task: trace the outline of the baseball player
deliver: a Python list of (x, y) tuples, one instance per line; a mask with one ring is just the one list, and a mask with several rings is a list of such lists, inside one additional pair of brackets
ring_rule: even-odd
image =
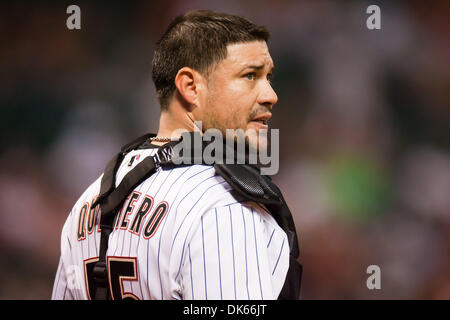
[[(156, 135), (148, 135), (119, 154), (107, 167), (104, 173), (80, 196), (69, 215), (61, 233), (61, 256), (54, 283), (52, 299), (278, 299), (284, 289), (299, 281), (298, 276), (288, 276), (293, 265), (292, 246), (296, 247), (297, 238), (289, 236), (267, 205), (233, 189), (237, 187), (213, 165), (197, 164), (168, 167), (154, 165), (153, 159), (160, 150), (171, 143), (170, 139), (178, 129), (197, 131), (194, 122), (201, 121), (203, 130), (215, 128), (223, 132), (227, 129), (266, 129), (277, 97), (270, 84), (273, 62), (266, 43), (269, 37), (267, 30), (237, 16), (206, 11), (193, 11), (175, 19), (158, 42), (154, 55), (152, 74), (161, 107), (160, 127)], [(151, 166), (144, 176), (139, 174), (148, 162)], [(296, 299), (298, 292), (284, 297)]]

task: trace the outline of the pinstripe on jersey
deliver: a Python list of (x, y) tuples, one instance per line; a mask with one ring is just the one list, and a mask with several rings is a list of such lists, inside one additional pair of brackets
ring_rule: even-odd
[[(120, 290), (123, 295), (129, 295), (141, 299), (276, 299), (282, 288), (289, 265), (289, 248), (286, 235), (267, 211), (264, 206), (251, 201), (245, 201), (232, 190), (230, 185), (220, 176), (216, 174), (213, 166), (201, 165), (192, 165), (159, 170), (136, 188), (124, 203), (116, 222), (116, 227), (110, 235), (107, 256), (112, 262), (125, 261), (131, 265), (135, 264), (135, 275), (120, 281)], [(100, 234), (98, 226), (98, 210), (86, 210), (82, 208), (86, 203), (90, 205), (100, 189), (101, 176), (79, 198), (67, 219), (61, 235), (61, 257), (55, 280), (52, 299), (89, 299), (87, 274), (89, 263), (98, 257)], [(130, 152), (119, 167), (116, 184), (120, 183), (125, 174), (146, 157), (154, 154), (156, 149), (145, 149)], [(131, 157), (136, 156), (134, 162), (129, 166)], [(95, 221), (95, 229), (87, 228)], [(79, 231), (85, 229), (84, 240)]]

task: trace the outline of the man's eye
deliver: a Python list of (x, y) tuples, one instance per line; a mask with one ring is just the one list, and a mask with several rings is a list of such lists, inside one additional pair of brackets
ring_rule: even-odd
[(256, 76), (257, 75), (253, 72), (251, 73), (249, 73), (245, 75), (246, 78), (250, 80), (255, 80)]

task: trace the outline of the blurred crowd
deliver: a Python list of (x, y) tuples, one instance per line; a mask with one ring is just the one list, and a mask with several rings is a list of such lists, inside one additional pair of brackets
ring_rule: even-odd
[[(304, 267), (301, 299), (450, 299), (450, 41), (450, 2), (394, 1), (381, 4), (381, 30), (368, 30), (366, 8), (377, 1), (234, 1), (180, 0), (176, 1), (106, 2), (94, 3), (80, 1), (82, 30), (67, 30), (66, 5), (55, 2), (17, 2), (0, 4), (0, 66), (3, 76), (0, 80), (0, 120), (1, 124), (0, 181), (0, 299), (49, 299), (58, 262), (60, 233), (68, 213), (85, 188), (101, 174), (106, 163), (121, 145), (146, 132), (156, 132), (159, 121), (159, 108), (150, 74), (154, 44), (174, 17), (192, 9), (208, 9), (241, 15), (267, 27), (271, 33), (269, 47), (275, 63), (274, 84), (279, 100), (273, 111), (272, 128), (280, 128), (280, 171), (273, 178), (283, 192), (294, 217), (300, 241), (300, 259)], [(381, 290), (369, 290), (366, 285), (369, 265), (379, 265), (381, 272)]]

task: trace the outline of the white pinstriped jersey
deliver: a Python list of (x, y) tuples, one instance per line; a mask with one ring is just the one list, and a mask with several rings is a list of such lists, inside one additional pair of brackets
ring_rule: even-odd
[[(115, 299), (128, 297), (143, 299), (277, 299), (283, 285), (289, 265), (289, 247), (286, 235), (263, 205), (241, 199), (223, 178), (216, 174), (213, 165), (191, 165), (165, 169), (160, 168), (136, 188), (126, 200), (116, 220), (114, 229), (109, 238), (107, 257), (110, 289)], [(61, 256), (54, 284), (52, 299), (89, 299), (90, 272), (92, 265), (98, 259), (100, 238), (98, 206), (90, 211), (90, 206), (100, 190), (101, 176), (83, 193), (73, 208), (64, 225), (61, 236)], [(116, 184), (120, 183), (125, 174), (146, 157), (155, 153), (156, 148), (130, 151), (121, 164), (117, 174)]]

